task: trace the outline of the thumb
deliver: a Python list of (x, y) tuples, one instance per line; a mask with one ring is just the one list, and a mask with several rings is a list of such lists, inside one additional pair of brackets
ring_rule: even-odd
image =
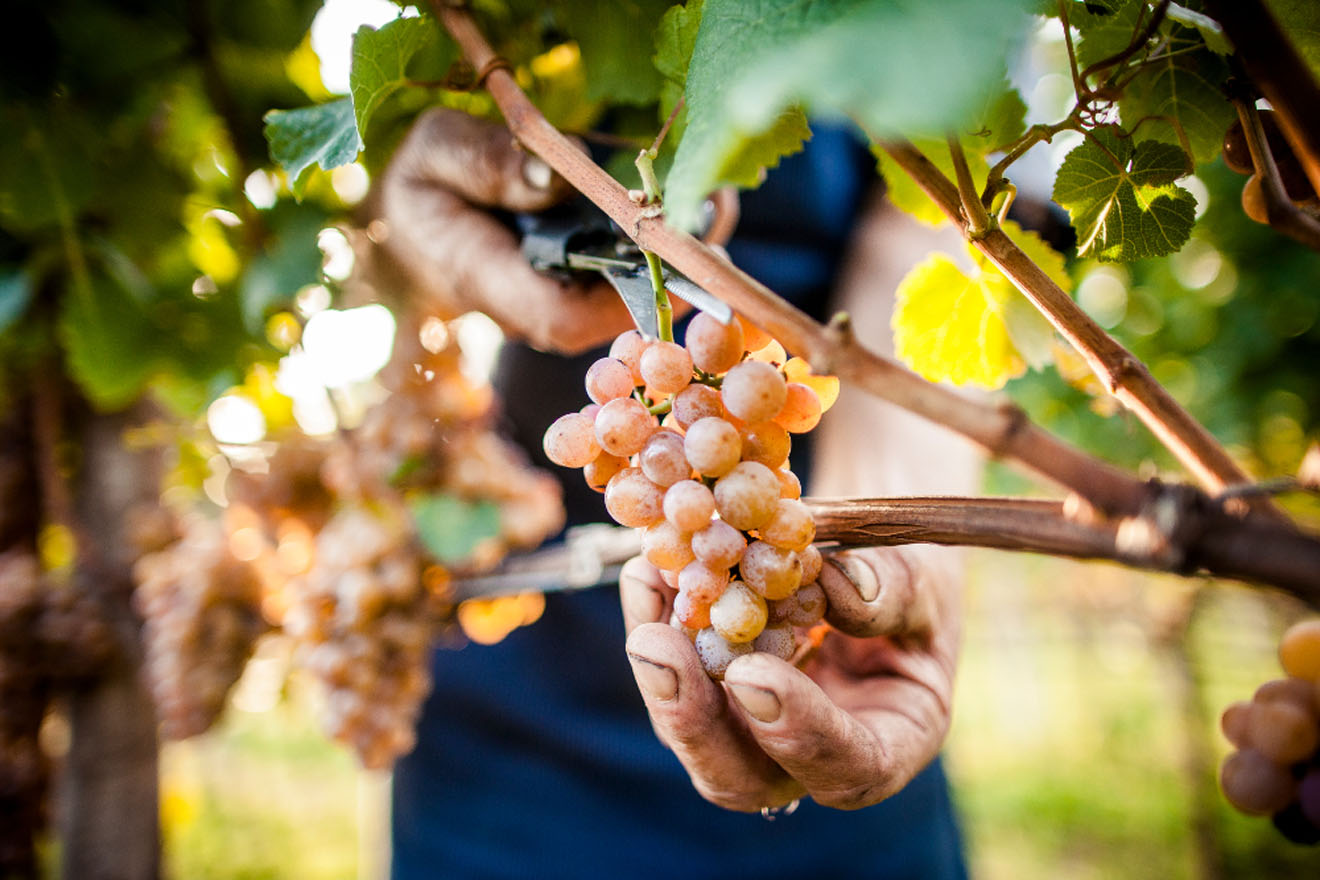
[(505, 126), (447, 108), (436, 108), (420, 116), (399, 148), (394, 161), (394, 171), (405, 185), (431, 185), (445, 188), (473, 204), (516, 211), (540, 211), (565, 198), (572, 189), (539, 158), (521, 148)]

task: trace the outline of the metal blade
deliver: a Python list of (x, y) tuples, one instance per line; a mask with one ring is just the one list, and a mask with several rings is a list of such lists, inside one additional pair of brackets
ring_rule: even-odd
[(683, 276), (665, 272), (665, 286), (668, 291), (726, 325), (733, 319), (733, 312), (730, 306)]

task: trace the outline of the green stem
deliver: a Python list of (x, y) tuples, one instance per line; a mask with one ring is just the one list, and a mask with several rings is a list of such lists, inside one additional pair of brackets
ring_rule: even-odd
[[(672, 317), (673, 311), (664, 283), (663, 271), (660, 259), (653, 252), (642, 250), (647, 263), (655, 296), (659, 339), (672, 343), (673, 339)], [(635, 163), (641, 177), (648, 204), (660, 204), (662, 200), (660, 185), (654, 170), (654, 161), (657, 151), (655, 146), (649, 149), (640, 151)]]

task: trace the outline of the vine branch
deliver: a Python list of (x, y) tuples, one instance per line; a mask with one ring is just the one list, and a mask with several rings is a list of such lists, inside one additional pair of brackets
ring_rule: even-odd
[(1261, 181), (1262, 192), (1265, 199), (1266, 215), (1271, 227), (1314, 250), (1320, 251), (1320, 223), (1294, 205), (1287, 193), (1268, 143), (1259, 113), (1254, 105), (1236, 99), (1233, 103), (1241, 123), (1254, 168)]
[[(631, 234), (641, 248), (661, 255), (666, 262), (800, 354), (820, 372), (832, 373), (855, 386), (969, 438), (994, 456), (1014, 460), (1084, 497), (1103, 512), (1120, 513), (1137, 510), (1148, 492), (1145, 485), (1128, 473), (1068, 445), (1034, 425), (1017, 407), (987, 405), (930, 382), (859, 344), (844, 325), (824, 327), (736, 267), (710, 247), (656, 219), (647, 218), (619, 184), (547, 122), (525, 96), (508, 70), (496, 67), (486, 79), (487, 88), (516, 138)], [(496, 56), (468, 13), (431, 0), (432, 9), (476, 69), (483, 69)], [(958, 195), (952, 184), (940, 176), (956, 206)]]

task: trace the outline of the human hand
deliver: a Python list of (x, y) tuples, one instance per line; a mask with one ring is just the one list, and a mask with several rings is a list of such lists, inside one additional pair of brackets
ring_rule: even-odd
[(834, 627), (802, 671), (769, 654), (755, 653), (734, 659), (721, 683), (708, 678), (689, 639), (668, 624), (673, 595), (653, 566), (638, 557), (625, 565), (620, 581), (629, 658), (658, 737), (676, 753), (702, 797), (727, 809), (750, 811), (779, 806), (806, 795), (824, 805), (848, 810), (868, 806), (895, 794), (935, 757), (948, 730), (960, 621), (956, 556), (941, 548), (911, 546), (847, 551), (828, 557), (818, 580), (830, 600), (828, 620)]
[(543, 210), (568, 196), (572, 188), (538, 158), (520, 149), (506, 127), (444, 107), (422, 114), (398, 148), (368, 207), (374, 218), (358, 241), (359, 275), (375, 285), (395, 288), (446, 318), (474, 310), (486, 313), (511, 335), (539, 348), (572, 353), (599, 346), (633, 325), (618, 295), (603, 281), (587, 285), (553, 279), (535, 272), (520, 252), (517, 235), (488, 212), (492, 209), (526, 212)]

